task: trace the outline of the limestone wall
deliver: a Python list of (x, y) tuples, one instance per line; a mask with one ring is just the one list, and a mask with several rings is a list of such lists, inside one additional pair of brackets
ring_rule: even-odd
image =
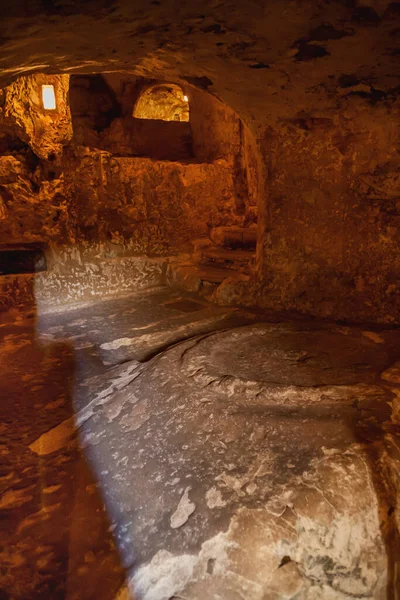
[(262, 274), (263, 289), (259, 299), (263, 305), (278, 306), (336, 318), (398, 322), (400, 318), (400, 290), (399, 283), (400, 261), (400, 183), (399, 160), (399, 103), (389, 98), (384, 102), (373, 103), (367, 98), (349, 92), (336, 111), (301, 115), (276, 127), (267, 129), (260, 144), (267, 167), (266, 194), (268, 209), (264, 216), (265, 226)]
[[(155, 122), (148, 121), (151, 131), (138, 132), (130, 111), (145, 85), (142, 77), (111, 74), (94, 80), (103, 87), (95, 90), (105, 111), (101, 121), (97, 109), (72, 130), (68, 106), (68, 76), (41, 75), (19, 80), (3, 91), (0, 115), (0, 235), (2, 244), (34, 241), (55, 248), (74, 248), (83, 260), (139, 255), (164, 256), (191, 251), (191, 240), (206, 234), (214, 226), (259, 223), (257, 267), (253, 286), (246, 289), (246, 302), (279, 309), (287, 309), (331, 318), (396, 323), (400, 321), (399, 252), (399, 103), (395, 89), (383, 92), (354, 75), (340, 76), (330, 83), (329, 94), (336, 95), (336, 105), (304, 108), (304, 101), (290, 117), (284, 105), (281, 118), (271, 116), (250, 130), (231, 109), (191, 83), (182, 85), (190, 100), (190, 123), (163, 123), (186, 128), (184, 133), (174, 136), (169, 149)], [(54, 81), (62, 110), (60, 117), (41, 116), (36, 96), (42, 82)], [(156, 145), (176, 160), (136, 155), (152, 154)], [(92, 89), (84, 103), (96, 96)], [(19, 93), (26, 100), (13, 103)]]
[[(72, 139), (72, 128), (70, 111), (68, 99), (69, 81), (69, 75), (48, 75), (38, 74), (19, 78), (3, 91), (3, 105), (0, 109), (0, 125), (3, 133), (7, 132), (16, 134), (21, 140), (29, 144), (36, 156), (42, 159), (46, 159), (50, 156), (56, 156), (62, 153), (63, 146)], [(56, 103), (56, 110), (44, 110), (42, 100), (42, 85), (53, 85)]]
[[(232, 148), (216, 153), (206, 161), (188, 160), (158, 160), (154, 157), (131, 156), (129, 141), (135, 140), (136, 147), (158, 144), (162, 150), (164, 141), (158, 125), (190, 127), (188, 123), (145, 121), (150, 126), (138, 136), (138, 129), (132, 128), (133, 137), (125, 134), (135, 119), (125, 114), (129, 102), (118, 87), (115, 103), (97, 85), (96, 89), (105, 112), (103, 122), (97, 108), (80, 121), (85, 131), (84, 137), (73, 136), (69, 107), (68, 76), (39, 76), (19, 80), (4, 92), (5, 102), (0, 113), (0, 139), (3, 143), (0, 155), (0, 243), (2, 247), (32, 243), (45, 250), (49, 271), (40, 275), (9, 275), (1, 280), (1, 303), (3, 307), (21, 303), (30, 304), (33, 292), (42, 304), (51, 305), (52, 295), (54, 304), (143, 288), (146, 284), (150, 286), (163, 283), (167, 256), (193, 251), (192, 242), (195, 238), (207, 236), (212, 227), (241, 223), (244, 219), (237, 206), (237, 182), (235, 176), (235, 159)], [(57, 94), (57, 111), (44, 111), (37, 96), (43, 82), (54, 82)], [(164, 154), (176, 159), (170, 151), (172, 145), (164, 144)], [(115, 107), (119, 101), (126, 107), (118, 114)], [(99, 122), (107, 133), (101, 140)], [(197, 137), (209, 134), (209, 129), (196, 133)], [(91, 92), (84, 103), (87, 109), (87, 99), (97, 96)], [(130, 125), (120, 126), (124, 121)]]

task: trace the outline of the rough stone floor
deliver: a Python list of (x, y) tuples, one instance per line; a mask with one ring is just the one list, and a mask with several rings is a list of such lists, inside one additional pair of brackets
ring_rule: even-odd
[(397, 598), (399, 587), (398, 501), (400, 464), (399, 396), (400, 385), (400, 331), (367, 327), (352, 327), (211, 306), (202, 300), (163, 288), (129, 297), (82, 305), (44, 315), (11, 312), (0, 316), (1, 473), (0, 599), (193, 600), (335, 600)]

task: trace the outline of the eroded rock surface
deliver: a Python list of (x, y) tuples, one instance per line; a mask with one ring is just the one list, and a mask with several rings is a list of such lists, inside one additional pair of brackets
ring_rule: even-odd
[(133, 598), (142, 600), (244, 598), (250, 600), (296, 598), (334, 600), (391, 598), (398, 587), (399, 525), (398, 385), (398, 331), (372, 330), (303, 321), (282, 321), (280, 316), (212, 307), (203, 299), (162, 290), (40, 316), (34, 329), (34, 319), (3, 320), (1, 354), (3, 391), (17, 412), (4, 411), (5, 467), (1, 481), (4, 489), (0, 509), (7, 518), (3, 559), (7, 569), (0, 585), (14, 598), (45, 597), (52, 588), (56, 597), (77, 598)]
[[(2, 250), (36, 244), (47, 256), (47, 271), (37, 278), (16, 272), (0, 279), (0, 309), (37, 303), (41, 309), (76, 301), (133, 292), (165, 283), (164, 277), (169, 260), (178, 255), (192, 253), (194, 240), (207, 237), (214, 227), (251, 224), (256, 220), (258, 179), (255, 164), (255, 153), (249, 131), (231, 109), (202, 91), (186, 85), (185, 91), (190, 94), (191, 122), (136, 118), (131, 114), (138, 101), (148, 102), (149, 81), (130, 75), (91, 76), (41, 75), (20, 78), (2, 91), (3, 101), (0, 105), (0, 243)], [(56, 108), (46, 111), (41, 98), (43, 84), (54, 87)], [(190, 100), (183, 100), (184, 88), (175, 85), (187, 110)]]
[[(118, 154), (150, 156), (159, 151), (158, 159), (183, 160), (191, 155), (207, 162), (223, 155), (224, 147), (234, 160), (234, 198), (240, 213), (257, 204), (259, 223), (256, 284), (251, 290), (253, 301), (266, 308), (294, 310), (323, 317), (399, 323), (399, 162), (398, 37), (400, 13), (397, 2), (386, 0), (296, 3), (289, 0), (273, 0), (266, 4), (251, 0), (244, 6), (237, 0), (206, 4), (199, 0), (178, 5), (171, 0), (139, 0), (133, 4), (129, 0), (75, 2), (29, 3), (19, 0), (4, 8), (1, 27), (2, 53), (0, 79), (5, 87), (22, 75), (71, 76), (80, 101), (74, 120), (74, 134), (77, 144)], [(140, 78), (182, 86), (189, 99), (190, 123), (171, 122), (164, 125), (191, 125), (183, 130), (134, 127), (131, 120)], [(169, 158), (164, 145), (173, 138), (177, 142)], [(120, 226), (112, 228), (115, 239), (125, 237)], [(2, 147), (18, 146), (18, 140), (6, 139)], [(214, 108), (200, 100), (201, 94), (215, 102)], [(96, 125), (86, 132), (82, 118)], [(232, 152), (241, 138), (243, 153)], [(118, 213), (125, 212), (125, 204), (118, 199)], [(215, 183), (210, 180), (208, 193), (212, 195)], [(231, 119), (230, 109), (241, 119)], [(9, 214), (7, 198), (1, 199)], [(127, 86), (120, 86), (121, 78), (127, 80)], [(228, 294), (240, 301), (241, 294)], [(115, 206), (107, 208), (115, 215)]]
[[(182, 343), (152, 360), (126, 391), (131, 399), (113, 432), (103, 427), (101, 417), (95, 429), (96, 445), (92, 452), (100, 459), (102, 444), (116, 451), (115, 470), (126, 464), (126, 474), (134, 472), (134, 487), (125, 485), (123, 476), (114, 510), (126, 525), (116, 529), (120, 546), (135, 548), (135, 539), (145, 541), (135, 549), (135, 560), (142, 565), (131, 580), (131, 590), (140, 598), (159, 600), (172, 597), (199, 598), (347, 598), (359, 597), (386, 598), (387, 588), (399, 586), (392, 579), (397, 544), (387, 532), (394, 527), (390, 496), (384, 492), (386, 484), (378, 470), (379, 461), (385, 461), (390, 435), (390, 404), (394, 396), (379, 376), (393, 358), (387, 345), (379, 344), (359, 331), (299, 324), (261, 324), (198, 337)], [(184, 498), (191, 508), (175, 529), (173, 522)], [(150, 416), (135, 427), (141, 402)], [(121, 508), (138, 503), (139, 508), (128, 513)], [(104, 490), (112, 484), (105, 477)]]
[[(2, 7), (0, 42), (0, 244), (6, 247), (35, 244), (46, 254), (48, 271), (0, 276), (0, 390), (2, 470), (0, 474), (2, 531), (0, 596), (10, 599), (127, 600), (305, 600), (396, 599), (400, 589), (399, 331), (369, 327), (347, 327), (224, 307), (236, 305), (295, 311), (316, 317), (394, 325), (400, 323), (399, 244), (400, 239), (398, 38), (400, 13), (397, 1), (294, 2), (290, 0), (213, 2), (160, 0), (15, 1)], [(178, 87), (190, 120), (163, 122), (135, 117), (134, 109), (148, 86), (169, 84)], [(41, 84), (54, 84), (57, 112), (46, 112), (40, 98)], [(144, 298), (138, 291), (167, 282), (200, 294), (199, 298), (159, 288)], [(237, 246), (238, 231), (243, 245), (251, 229), (251, 250)], [(109, 303), (99, 301), (110, 295), (120, 298)]]

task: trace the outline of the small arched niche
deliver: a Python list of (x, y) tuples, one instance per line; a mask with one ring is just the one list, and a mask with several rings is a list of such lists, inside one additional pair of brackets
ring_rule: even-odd
[(149, 87), (141, 94), (135, 105), (133, 112), (133, 117), (140, 119), (170, 121), (189, 122), (189, 99), (180, 86), (173, 84), (166, 84), (156, 84)]

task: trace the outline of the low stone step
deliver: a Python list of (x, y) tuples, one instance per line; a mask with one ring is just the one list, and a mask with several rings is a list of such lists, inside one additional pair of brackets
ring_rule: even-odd
[(219, 268), (211, 266), (198, 264), (170, 264), (167, 270), (167, 284), (190, 292), (211, 293), (216, 286), (229, 277), (236, 276), (237, 272), (228, 268)]
[(211, 283), (220, 283), (229, 277), (236, 275), (236, 271), (228, 268), (219, 268), (207, 265), (199, 265), (196, 270), (199, 278), (203, 281)]
[(242, 266), (250, 264), (254, 258), (255, 254), (254, 251), (238, 249), (234, 250), (221, 247), (212, 246), (210, 247), (205, 247), (200, 250), (200, 254), (202, 263), (216, 263), (229, 267), (234, 265), (237, 266)]
[(247, 227), (231, 226), (224, 226), (213, 228), (210, 233), (210, 238), (215, 245), (233, 249), (238, 248), (251, 248), (255, 249), (257, 237), (257, 225)]
[(191, 240), (191, 243), (195, 254), (199, 253), (207, 247), (213, 246), (213, 242), (207, 237), (204, 238), (199, 238)]

